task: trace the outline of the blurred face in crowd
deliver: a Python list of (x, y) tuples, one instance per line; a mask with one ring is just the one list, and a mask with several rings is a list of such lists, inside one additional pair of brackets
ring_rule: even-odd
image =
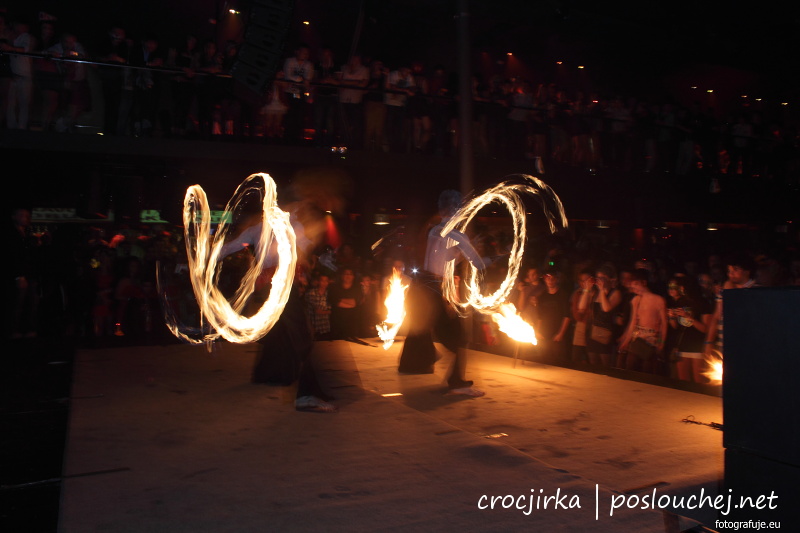
[(668, 288), (668, 295), (673, 301), (677, 301), (680, 297), (680, 286), (676, 280), (673, 279), (669, 281)]
[(26, 209), (18, 209), (13, 212), (12, 216), (12, 220), (15, 226), (22, 227), (26, 227), (30, 225), (31, 219), (31, 213)]
[(65, 34), (62, 39), (62, 46), (65, 51), (71, 51), (75, 50), (77, 40), (76, 39), (75, 35), (69, 34)]
[(728, 278), (732, 283), (737, 284), (743, 284), (747, 282), (750, 278), (751, 274), (749, 270), (744, 269), (740, 266), (728, 265)]
[(350, 287), (353, 283), (355, 278), (354, 272), (350, 269), (346, 269), (342, 272), (341, 277), (342, 281), (342, 285), (346, 287)]
[(710, 275), (706, 274), (700, 274), (698, 277), (698, 283), (704, 291), (711, 291), (714, 285), (713, 280)]
[(633, 279), (630, 283), (630, 290), (635, 294), (639, 295), (643, 294), (646, 290), (647, 286), (645, 282), (641, 280)]

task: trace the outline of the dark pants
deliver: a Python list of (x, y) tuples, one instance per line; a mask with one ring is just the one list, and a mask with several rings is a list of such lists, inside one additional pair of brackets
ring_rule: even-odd
[(465, 342), (462, 325), (458, 316), (454, 311), (447, 308), (448, 304), (442, 297), (441, 280), (429, 273), (419, 272), (409, 291), (406, 303), (409, 331), (402, 350), (399, 367), (399, 371), (405, 373), (433, 373), (433, 368), (436, 358), (433, 342), (434, 338), (455, 354), (455, 360), (448, 374), (447, 382), (450, 389), (468, 386), (471, 384), (464, 380), (465, 358), (463, 347)]
[(292, 93), (287, 93), (287, 102), (288, 108), (285, 117), (285, 140), (290, 143), (295, 144), (302, 144), (304, 141), (305, 128), (309, 105), (303, 97), (296, 98)]
[(304, 311), (302, 297), (293, 289), (281, 316), (270, 331), (261, 339), (262, 349), (252, 375), (252, 382), (285, 385), (298, 381), (297, 397), (312, 396), (327, 399), (319, 384), (310, 358), (313, 342)]

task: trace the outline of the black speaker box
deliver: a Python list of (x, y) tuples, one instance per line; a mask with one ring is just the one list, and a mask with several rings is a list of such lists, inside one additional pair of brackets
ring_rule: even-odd
[(723, 294), (724, 319), (723, 403), (724, 417), (724, 446), (749, 452), (800, 467), (800, 287), (784, 288), (729, 289)]
[[(800, 490), (797, 485), (800, 478), (800, 287), (760, 288), (727, 290), (723, 295), (724, 329), (723, 395), (725, 466), (724, 495), (733, 498), (730, 514), (719, 519), (781, 521), (781, 529), (800, 531)], [(756, 503), (758, 497), (774, 495), (774, 500), (761, 500), (761, 509)], [(742, 505), (741, 497), (753, 497)]]

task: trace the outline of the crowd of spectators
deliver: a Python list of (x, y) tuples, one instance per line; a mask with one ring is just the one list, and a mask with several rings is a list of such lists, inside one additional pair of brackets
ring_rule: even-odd
[[(756, 285), (770, 287), (800, 285), (800, 255), (796, 241), (755, 249), (741, 239), (741, 246), (726, 249), (731, 255), (707, 251), (693, 254), (689, 251), (703, 249), (686, 242), (672, 247), (656, 239), (642, 249), (612, 247), (581, 237), (566, 234), (551, 241), (531, 243), (532, 249), (547, 250), (544, 255), (526, 257), (519, 280), (509, 299), (525, 320), (535, 326), (540, 345), (523, 355), (543, 362), (601, 369), (613, 367), (703, 383), (706, 353), (723, 350), (716, 312), (721, 289)], [(15, 209), (10, 220), (15, 293), (11, 337), (36, 336), (58, 327), (79, 338), (98, 341), (119, 337), (136, 340), (168, 337), (164, 313), (196, 328), (200, 320), (187, 273), (182, 235), (165, 226), (103, 228), (71, 225), (43, 229), (32, 224), (28, 210)], [(406, 282), (413, 280), (414, 246), (393, 246), (379, 256), (346, 242), (336, 250), (323, 246), (308, 254), (294, 278), (304, 302), (310, 329), (317, 340), (343, 339), (359, 342), (376, 337), (376, 327), (386, 315), (383, 305), (392, 268), (404, 274)], [(478, 252), (491, 263), (484, 273), (487, 291), (497, 287), (508, 271), (505, 259), (510, 240), (508, 232), (477, 227), (472, 238)], [(513, 344), (487, 316), (473, 315), (472, 341), (479, 349), (508, 351)], [(221, 290), (233, 293), (238, 285), (237, 272), (252, 260), (245, 249), (227, 258), (220, 277)], [(650, 343), (636, 351), (637, 337)], [(156, 282), (157, 269), (162, 277), (160, 292)]]
[[(241, 99), (231, 75), (241, 44), (230, 40), (220, 48), (216, 42), (187, 35), (174, 44), (149, 33), (133, 40), (123, 27), (112, 27), (100, 41), (84, 47), (81, 39), (48, 19), (33, 27), (19, 20), (9, 24), (0, 13), (0, 46), (4, 52), (0, 66), (0, 123), (8, 128), (74, 131), (83, 112), (103, 107), (101, 131), (107, 135), (122, 135), (228, 139), (398, 152), (453, 154), (459, 143), (457, 75), (443, 66), (411, 61), (388, 65), (367, 52), (346, 57), (327, 47), (316, 51), (301, 43), (289, 54), (274, 81), (261, 94)], [(590, 170), (609, 168), (613, 170), (686, 174), (702, 168), (707, 173), (794, 179), (800, 169), (797, 123), (782, 114), (750, 106), (730, 111), (647, 98), (618, 96), (614, 86), (596, 94), (539, 80), (476, 74), (471, 97), (474, 103), (473, 148), (481, 156), (533, 160), (537, 173), (544, 174), (550, 161)], [(62, 59), (92, 59), (93, 66)], [(37, 53), (23, 57), (13, 52)]]
[[(328, 47), (316, 51), (301, 43), (289, 54), (274, 81), (257, 99), (239, 97), (232, 74), (241, 44), (229, 40), (219, 49), (216, 42), (188, 35), (175, 45), (149, 33), (133, 40), (122, 26), (110, 27), (100, 41), (84, 47), (82, 39), (52, 20), (40, 20), (36, 27), (23, 21), (10, 21), (0, 12), (0, 127), (73, 133), (88, 110), (102, 111), (101, 131), (106, 135), (220, 139), (405, 153), (454, 154), (460, 143), (457, 76), (441, 65), (426, 65), (419, 61), (388, 65), (367, 53), (344, 57)], [(554, 162), (592, 171), (604, 168), (630, 172), (751, 176), (797, 183), (800, 167), (797, 123), (751, 106), (722, 116), (718, 109), (636, 98), (607, 97), (549, 83), (509, 77), (476, 75), (473, 81), (473, 148), (480, 156), (531, 160), (540, 175)], [(627, 333), (634, 280), (675, 312), (668, 316), (667, 332), (680, 331), (672, 322), (702, 322), (706, 316), (680, 317), (678, 308), (708, 309), (698, 305), (676, 305), (681, 298), (712, 302), (714, 289), (724, 286), (726, 264), (715, 254), (692, 259), (656, 246), (639, 265), (628, 254), (597, 256), (598, 249), (567, 241), (525, 274), (512, 298), (521, 313), (544, 334), (540, 356), (553, 362), (612, 366), (668, 374), (700, 382), (698, 363), (669, 359), (669, 334), (658, 340), (660, 356), (646, 366), (638, 359), (617, 358), (617, 349), (633, 343), (632, 332)], [(13, 238), (29, 261), (20, 261), (12, 336), (34, 335), (44, 327), (37, 298), (54, 298), (71, 309), (71, 325), (79, 336), (149, 335), (161, 318), (154, 276), (157, 259), (174, 266), (181, 247), (176, 236), (163, 228), (127, 229), (106, 240), (98, 228), (74, 247), (56, 247), (47, 232), (33, 233), (29, 216), (17, 209)], [(352, 246), (320, 256), (297, 279), (304, 287), (309, 317), (318, 338), (354, 338), (370, 336), (379, 316), (388, 265), (394, 261), (361, 260)], [(799, 284), (800, 270), (795, 248), (779, 254), (760, 254), (753, 278), (762, 286)], [(164, 304), (190, 321), (191, 298), (188, 281), (177, 272)], [(492, 346), (502, 339), (489, 321), (478, 320), (474, 334), (475, 343)], [(484, 234), (477, 241), (495, 249), (485, 250), (484, 257), (503, 256), (503, 236)], [(486, 276), (504, 276), (504, 268), (494, 265)]]

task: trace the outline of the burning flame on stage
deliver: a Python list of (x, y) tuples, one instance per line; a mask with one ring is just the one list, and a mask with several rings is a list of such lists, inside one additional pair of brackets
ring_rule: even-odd
[(529, 343), (535, 345), (538, 343), (534, 329), (529, 323), (525, 322), (517, 312), (515, 306), (510, 303), (500, 305), (499, 312), (491, 313), (491, 317), (498, 326), (499, 330), (507, 335), (514, 340), (521, 343)]
[(390, 280), (385, 303), (387, 310), (387, 317), (382, 323), (376, 326), (379, 338), (383, 341), (383, 346), (386, 351), (390, 348), (406, 316), (405, 305), (405, 295), (409, 286), (403, 283), (403, 278), (401, 272), (393, 268), (393, 274)]
[(710, 368), (702, 374), (709, 380), (710, 384), (717, 385), (722, 383), (723, 377), (723, 362), (720, 355), (712, 355), (706, 357), (705, 361)]

